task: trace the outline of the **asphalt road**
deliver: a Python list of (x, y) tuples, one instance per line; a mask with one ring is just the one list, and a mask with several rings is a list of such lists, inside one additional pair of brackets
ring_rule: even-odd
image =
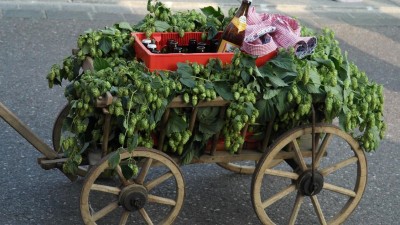
[[(51, 146), (51, 130), (58, 112), (66, 102), (63, 96), (63, 88), (48, 89), (45, 76), (52, 64), (60, 62), (75, 46), (76, 36), (89, 28), (100, 28), (118, 21), (107, 20), (97, 21), (48, 20), (37, 20), (13, 18), (3, 18), (0, 23), (0, 101), (8, 107), (39, 136)], [(385, 117), (388, 123), (388, 132), (379, 149), (375, 153), (367, 154), (369, 171), (367, 188), (358, 207), (344, 224), (355, 225), (398, 224), (400, 217), (398, 213), (400, 206), (400, 153), (399, 149), (400, 105), (400, 27), (392, 25), (354, 25), (343, 23), (332, 23), (328, 14), (322, 22), (312, 24), (322, 26), (328, 25), (335, 30), (344, 50), (348, 51), (351, 59), (374, 80), (385, 85)], [(4, 122), (0, 120), (0, 224), (5, 225), (37, 224), (50, 225), (56, 224), (61, 225), (82, 224), (79, 209), (79, 197), (83, 179), (72, 183), (57, 170), (44, 171), (36, 162), (36, 158), (41, 156), (35, 149)], [(251, 176), (237, 175), (211, 164), (186, 166), (182, 168), (186, 181), (186, 196), (184, 206), (175, 224), (260, 224), (252, 207), (250, 193)]]

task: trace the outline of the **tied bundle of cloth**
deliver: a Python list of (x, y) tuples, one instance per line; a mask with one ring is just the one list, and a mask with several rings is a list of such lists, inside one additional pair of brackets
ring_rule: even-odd
[(316, 37), (301, 37), (300, 34), (301, 28), (297, 21), (290, 17), (278, 14), (268, 14), (266, 13), (260, 14), (256, 12), (254, 7), (251, 7), (248, 13), (247, 22), (247, 27), (245, 33), (245, 37), (241, 49), (249, 54), (257, 56), (263, 56), (275, 51), (279, 48), (288, 48), (293, 47), (295, 51), (295, 55), (299, 58), (302, 58), (313, 53), (317, 43)]

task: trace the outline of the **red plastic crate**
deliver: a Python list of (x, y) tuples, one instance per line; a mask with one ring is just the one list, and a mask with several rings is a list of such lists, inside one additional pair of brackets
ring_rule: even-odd
[[(131, 33), (135, 38), (134, 47), (137, 59), (140, 61), (143, 61), (150, 71), (159, 70), (169, 70), (173, 71), (177, 69), (177, 63), (189, 61), (190, 62), (196, 62), (203, 65), (207, 64), (210, 58), (219, 58), (224, 63), (230, 63), (233, 57), (234, 53), (178, 53), (156, 54), (152, 53), (142, 44), (142, 40), (146, 38), (145, 33)], [(201, 40), (201, 36), (202, 32), (186, 32), (184, 37), (180, 38), (179, 33), (173, 32), (169, 33), (163, 32), (153, 33), (151, 38), (156, 40), (157, 47), (158, 51), (165, 47), (168, 39), (174, 39), (180, 44), (178, 45), (187, 46), (190, 39), (196, 39), (199, 43)], [(260, 66), (277, 54), (274, 52), (267, 55), (261, 57), (256, 60), (256, 65)], [(218, 37), (222, 34), (218, 34), (216, 38), (220, 38)]]

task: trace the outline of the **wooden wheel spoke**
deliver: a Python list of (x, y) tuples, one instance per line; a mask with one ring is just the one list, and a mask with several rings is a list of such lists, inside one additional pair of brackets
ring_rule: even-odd
[(268, 166), (268, 168), (273, 168), (277, 166), (283, 162), (285, 161), (282, 159), (274, 159)]
[(312, 203), (315, 211), (317, 214), (320, 224), (324, 225), (328, 224), (327, 223), (323, 214), (320, 204), (316, 195), (312, 195), (314, 196), (311, 196)]
[(153, 225), (153, 223), (149, 216), (145, 210), (146, 209), (142, 208), (139, 210), (139, 212), (148, 225)]
[(315, 133), (315, 147), (318, 148), (321, 135), (321, 133)]
[(307, 166), (305, 162), (298, 143), (296, 139), (295, 138), (292, 142), (293, 146), (294, 146), (295, 158), (296, 158), (298, 162), (300, 167), (302, 170), (303, 171), (307, 170)]
[[(365, 190), (367, 178), (367, 167), (365, 155), (357, 140), (350, 134), (338, 127), (332, 124), (327, 124), (319, 123), (314, 126), (310, 125), (298, 127), (283, 134), (278, 138), (274, 142), (268, 149), (267, 154), (263, 156), (258, 164), (252, 179), (252, 200), (255, 211), (262, 224), (278, 224), (280, 218), (271, 208), (284, 203), (288, 200), (292, 200), (290, 204), (290, 208), (286, 209), (289, 216), (286, 223), (291, 224), (295, 224), (300, 223), (300, 215), (306, 207), (306, 203), (308, 182), (313, 182), (308, 177), (311, 173), (311, 167), (308, 163), (314, 164), (317, 173), (323, 177), (321, 185), (323, 190), (322, 195), (317, 194), (310, 196), (312, 207), (312, 213), (303, 217), (314, 217), (316, 224), (343, 224), (349, 216), (356, 208)], [(271, 163), (278, 159), (283, 160), (293, 167), (298, 175), (297, 177), (288, 170), (277, 167), (270, 167)], [(340, 198), (340, 204), (332, 208), (329, 203), (330, 199), (322, 199), (323, 194), (333, 195)], [(335, 176), (342, 177), (340, 173), (355, 173), (352, 179), (348, 180), (346, 176), (342, 178), (343, 184), (334, 182), (328, 177)], [(285, 186), (274, 187), (266, 184), (270, 183), (277, 178), (290, 183)], [(343, 142), (346, 152), (344, 156), (341, 152), (332, 152), (327, 158), (329, 150), (339, 150), (338, 144), (342, 145)], [(307, 140), (309, 135), (314, 142), (304, 143), (304, 147), (300, 141)], [(313, 144), (315, 152), (310, 151), (309, 144)], [(304, 193), (297, 188), (305, 189)], [(341, 143), (335, 143), (338, 139)], [(312, 136), (315, 131), (315, 137)], [(300, 183), (299, 179), (303, 179)]]
[(296, 173), (284, 171), (279, 170), (267, 169), (266, 168), (265, 174), (287, 178), (294, 180), (298, 179), (299, 175)]
[(119, 225), (126, 225), (127, 222), (130, 214), (130, 212), (125, 210), (122, 215), (119, 222)]
[(136, 179), (136, 182), (139, 184), (143, 184), (144, 181), (146, 177), (151, 165), (153, 161), (153, 159), (152, 158), (148, 158), (145, 163), (144, 163), (140, 172)]
[(322, 157), (325, 155), (327, 148), (331, 141), (333, 136), (331, 135), (333, 134), (328, 133), (324, 138), (324, 140), (322, 142), (315, 159), (315, 167), (318, 168), (320, 164)]
[(93, 217), (93, 221), (96, 221), (100, 219), (108, 214), (117, 208), (118, 208), (119, 204), (118, 206), (118, 201), (115, 201), (111, 203), (95, 213), (94, 214), (92, 217)]
[(268, 207), (291, 193), (296, 190), (296, 186), (292, 184), (293, 185), (290, 185), (281, 191), (271, 197), (262, 203), (262, 206), (264, 209)]
[[(169, 156), (161, 151), (142, 147), (138, 147), (132, 153), (125, 150), (120, 152), (120, 159), (122, 163), (114, 168), (116, 176), (112, 177), (119, 185), (115, 185), (101, 182), (104, 171), (110, 169), (109, 161), (105, 158), (92, 168), (85, 180), (81, 193), (80, 200), (80, 208), (82, 219), (84, 224), (95, 224), (104, 220), (113, 218), (115, 223), (121, 225), (125, 225), (132, 222), (132, 216), (136, 214), (135, 219), (141, 220), (143, 224), (152, 224), (157, 221), (148, 208), (142, 208), (138, 210), (137, 214), (125, 209), (125, 207), (135, 207), (135, 203), (136, 193), (145, 195), (149, 207), (160, 207), (169, 211), (164, 214), (156, 216), (161, 224), (172, 224), (177, 217), (183, 205), (185, 194), (185, 183), (179, 165)], [(123, 176), (126, 163), (131, 159), (135, 159), (140, 168), (138, 176), (130, 178)], [(174, 192), (171, 196), (168, 195), (149, 193), (149, 188), (153, 190), (162, 186), (166, 186), (169, 192)], [(163, 172), (154, 171), (156, 166), (160, 166)], [(98, 194), (107, 195), (105, 199), (99, 198)], [(167, 186), (171, 181), (175, 185)], [(136, 183), (136, 178), (140, 183)], [(123, 183), (128, 184), (124, 187)]]
[(356, 163), (358, 160), (359, 159), (355, 156), (352, 157), (345, 160), (343, 160), (337, 163), (325, 168), (320, 171), (323, 176), (327, 176), (332, 173), (345, 167), (352, 164)]
[(124, 186), (126, 186), (130, 184), (130, 183), (125, 177), (122, 172), (122, 169), (120, 165), (119, 164), (116, 168), (116, 171), (120, 180)]
[(175, 200), (162, 197), (149, 194), (148, 197), (148, 202), (157, 203), (161, 204), (174, 206), (176, 205), (176, 201)]
[(349, 196), (350, 197), (356, 197), (356, 193), (352, 190), (341, 187), (331, 184), (325, 182), (323, 186), (324, 189), (328, 190), (345, 195)]
[(159, 185), (173, 176), (173, 173), (169, 171), (170, 172), (168, 172), (157, 178), (149, 182), (144, 185), (148, 191), (152, 190), (155, 187)]
[(93, 184), (90, 189), (92, 190), (108, 193), (116, 195), (120, 195), (119, 194), (121, 190), (120, 188), (116, 187), (109, 186), (97, 184)]
[(304, 196), (299, 193), (298, 192), (296, 198), (295, 202), (291, 215), (289, 223), (289, 225), (294, 225), (296, 221), (300, 208), (304, 200)]

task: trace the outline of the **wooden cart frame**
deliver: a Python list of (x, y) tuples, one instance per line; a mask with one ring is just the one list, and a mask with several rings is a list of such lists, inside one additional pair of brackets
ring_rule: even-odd
[[(328, 124), (317, 124), (314, 119), (312, 124), (291, 129), (269, 144), (272, 130), (272, 122), (266, 125), (267, 129), (259, 150), (249, 150), (242, 146), (238, 154), (231, 154), (225, 151), (216, 151), (216, 146), (219, 139), (219, 133), (213, 137), (211, 150), (198, 158), (194, 159), (191, 163), (215, 163), (227, 169), (237, 173), (252, 174), (251, 196), (253, 207), (258, 217), (263, 224), (276, 224), (275, 216), (271, 209), (273, 205), (291, 195), (295, 195), (285, 223), (292, 224), (299, 220), (299, 213), (305, 199), (309, 197), (317, 220), (320, 224), (340, 224), (347, 219), (357, 206), (364, 192), (367, 178), (367, 167), (365, 155), (358, 143), (353, 137), (334, 125)], [(101, 224), (102, 219), (111, 215), (116, 209), (121, 210), (114, 223), (126, 224), (133, 213), (147, 224), (172, 224), (177, 217), (183, 205), (185, 193), (185, 184), (177, 157), (163, 153), (161, 150), (139, 147), (132, 152), (124, 151), (120, 154), (121, 163), (114, 169), (108, 164), (109, 156), (107, 152), (111, 116), (108, 112), (107, 108), (113, 100), (113, 96), (109, 94), (97, 99), (97, 107), (101, 107), (106, 116), (103, 131), (105, 135), (100, 152), (102, 158), (95, 165), (86, 168), (80, 167), (77, 175), (85, 178), (81, 194), (80, 207), (83, 220), (85, 224)], [(68, 114), (69, 109), (67, 105), (60, 113), (54, 125), (53, 134), (53, 148), (47, 145), (8, 109), (0, 102), (0, 116), (40, 152), (45, 156), (38, 159), (39, 165), (46, 170), (56, 168), (62, 170), (62, 166), (66, 159), (63, 155), (58, 153), (63, 122)], [(196, 121), (196, 115), (200, 107), (225, 107), (230, 103), (220, 98), (209, 102), (200, 102), (196, 107), (183, 103), (180, 98), (174, 98), (163, 115), (160, 127), (165, 127), (171, 109), (187, 107), (191, 108), (192, 112), (189, 129), (193, 131)], [(324, 212), (318, 196), (324, 191), (333, 192), (345, 198), (342, 205), (328, 218)], [(351, 187), (344, 187), (334, 184), (328, 179), (330, 175), (342, 170), (349, 166), (354, 167), (353, 177), (354, 181)], [(135, 159), (140, 169), (137, 176), (127, 179), (122, 170), (128, 160)], [(116, 173), (118, 185), (102, 184), (102, 176), (111, 169)], [(114, 196), (110, 201), (95, 208), (96, 201), (91, 198), (97, 193)], [(162, 186), (164, 188), (166, 182), (170, 182), (172, 197), (164, 197), (152, 191)], [(289, 183), (284, 187), (274, 191), (272, 187), (266, 188), (272, 179), (279, 179)], [(329, 156), (341, 156), (345, 152), (349, 153), (346, 157), (328, 165), (323, 165), (322, 161)], [(149, 213), (151, 204), (168, 208), (164, 214), (160, 213), (153, 214)], [(301, 137), (311, 136), (311, 146), (303, 147), (300, 142)], [(155, 177), (149, 176), (154, 168), (163, 168), (167, 171)], [(340, 139), (343, 144), (333, 150), (329, 148), (333, 139)], [(165, 141), (165, 130), (161, 129), (158, 135), (159, 147)], [(256, 162), (251, 166), (244, 166), (236, 162), (249, 161)], [(63, 173), (72, 181), (78, 177)], [(290, 165), (289, 170), (279, 169), (284, 165)], [(246, 136), (247, 124), (241, 134)], [(223, 117), (225, 110), (221, 110), (220, 116)]]

